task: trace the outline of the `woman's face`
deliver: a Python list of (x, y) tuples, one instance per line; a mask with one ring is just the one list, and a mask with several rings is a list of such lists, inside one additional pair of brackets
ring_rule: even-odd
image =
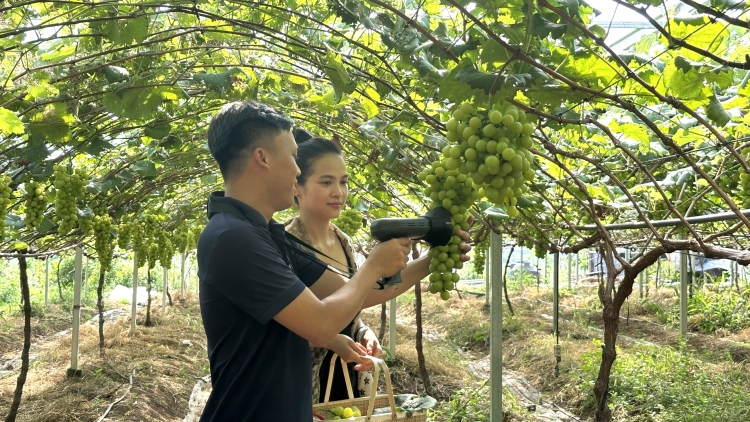
[(348, 193), (348, 177), (345, 163), (342, 156), (335, 154), (327, 154), (314, 161), (312, 167), (313, 171), (302, 186), (296, 185), (296, 194), (301, 212), (320, 218), (331, 219), (338, 217), (346, 201)]

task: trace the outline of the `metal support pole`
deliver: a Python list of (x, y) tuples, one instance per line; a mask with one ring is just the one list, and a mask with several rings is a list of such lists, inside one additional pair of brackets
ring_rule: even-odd
[(559, 297), (559, 252), (554, 252), (553, 269), (553, 333), (558, 333), (558, 326), (559, 304), (558, 305)]
[(44, 296), (45, 304), (45, 308), (49, 307), (48, 306), (49, 300), (49, 281), (50, 261), (51, 257), (48, 256), (45, 260), (46, 264), (45, 275)]
[(396, 361), (397, 330), (396, 326), (396, 322), (397, 314), (396, 316), (397, 307), (396, 298), (390, 299), (389, 308), (390, 313), (389, 330), (389, 345), (391, 353), (391, 359)]
[(502, 393), (502, 321), (503, 302), (502, 293), (503, 268), (502, 264), (503, 260), (502, 255), (502, 235), (492, 232), (490, 249), (492, 266), (491, 269), (491, 281), (493, 294), (491, 299), (490, 346), (490, 385), (491, 389), (490, 410), (490, 420), (499, 421), (503, 420)]
[(166, 301), (167, 297), (168, 281), (168, 271), (166, 267), (163, 267), (163, 272), (162, 305), (162, 315), (166, 315)]
[(572, 291), (572, 258), (571, 254), (567, 254), (567, 275), (568, 289)]
[(485, 281), (485, 307), (490, 307), (490, 290), (491, 292), (490, 283), (491, 259), (490, 261), (491, 254), (485, 253), (485, 269), (484, 273)]
[(137, 303), (138, 272), (138, 260), (137, 253), (135, 250), (133, 253), (133, 277), (132, 290), (131, 313), (131, 333), (134, 333), (136, 329)]
[(579, 254), (580, 253), (576, 252), (575, 260), (576, 264), (575, 263), (576, 269), (575, 274), (576, 285), (579, 281), (579, 273), (580, 265), (579, 258)]
[(81, 371), (78, 367), (79, 340), (81, 297), (82, 259), (82, 248), (79, 246), (75, 248), (74, 271), (74, 286), (73, 309), (72, 331), (71, 352), (71, 365), (67, 372), (68, 377), (81, 376)]
[(680, 334), (684, 339), (687, 334), (687, 316), (688, 286), (687, 257), (688, 259), (687, 251), (680, 251)]

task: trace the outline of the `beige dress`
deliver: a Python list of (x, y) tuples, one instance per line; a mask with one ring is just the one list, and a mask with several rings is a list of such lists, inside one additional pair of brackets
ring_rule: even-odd
[[(329, 349), (318, 347), (311, 347), (312, 363), (312, 393), (313, 403), (318, 403), (321, 391), (320, 378), (321, 365), (327, 354)], [(331, 228), (340, 240), (345, 253), (348, 257), (353, 271), (358, 269), (353, 249), (351, 245), (351, 239), (337, 227), (332, 223), (329, 223)], [(284, 224), (287, 231), (307, 243), (312, 245), (312, 240), (306, 230), (299, 217), (297, 216), (288, 221)], [(364, 325), (358, 313), (353, 320), (354, 322), (351, 330), (350, 337), (354, 339), (357, 332)], [(359, 389), (361, 397), (369, 394), (369, 388), (364, 391), (363, 385), (369, 386), (369, 382), (359, 382), (353, 388)], [(363, 374), (360, 373), (359, 379), (363, 381)], [(345, 266), (348, 263), (342, 262)]]

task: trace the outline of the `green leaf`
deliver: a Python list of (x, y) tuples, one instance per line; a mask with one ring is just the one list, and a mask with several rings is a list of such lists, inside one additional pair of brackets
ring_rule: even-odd
[(473, 89), (481, 89), (488, 94), (494, 85), (496, 89), (504, 83), (504, 78), (501, 76), (488, 74), (477, 70), (471, 66), (466, 66), (459, 71), (455, 76), (456, 80), (460, 81), (467, 84)]
[(326, 56), (323, 69), (334, 88), (336, 104), (340, 102), (341, 98), (344, 94), (351, 94), (356, 88), (356, 82), (350, 80), (348, 73), (344, 67), (340, 57), (329, 51)]
[(140, 160), (135, 163), (132, 168), (139, 175), (147, 179), (157, 177), (158, 173), (154, 162), (147, 160)]
[(509, 217), (505, 212), (505, 211), (501, 209), (494, 206), (491, 206), (484, 210), (484, 215), (493, 220), (502, 221), (508, 219)]
[(131, 18), (123, 19), (108, 22), (104, 28), (104, 35), (111, 41), (116, 44), (123, 45), (139, 44), (148, 36), (148, 26), (149, 22), (147, 16), (141, 16), (135, 19)]
[(24, 134), (24, 127), (23, 123), (17, 115), (11, 111), (5, 108), (0, 107), (0, 132), (6, 135), (15, 134)]
[(171, 129), (171, 123), (166, 123), (152, 122), (144, 128), (144, 135), (151, 138), (157, 139), (161, 139), (165, 137), (170, 133)]
[(702, 99), (706, 97), (703, 91), (705, 84), (703, 76), (691, 65), (687, 71), (682, 70), (685, 66), (685, 60), (681, 59), (674, 62), (666, 67), (664, 73), (665, 85), (678, 97), (682, 99)]
[(70, 135), (70, 126), (64, 121), (56, 116), (55, 116), (44, 119), (44, 121), (33, 122), (29, 123), (29, 133), (33, 136), (39, 137), (50, 143), (67, 140)]
[(531, 17), (530, 28), (531, 34), (542, 38), (546, 38), (551, 34), (553, 39), (560, 39), (567, 29), (567, 25), (553, 22), (545, 18), (540, 13), (536, 13)]
[(122, 67), (109, 65), (110, 66), (105, 66), (102, 70), (105, 76), (109, 83), (125, 81), (130, 78), (130, 74), (126, 69)]
[(205, 83), (206, 87), (216, 92), (223, 93), (232, 89), (232, 75), (241, 71), (237, 68), (232, 68), (226, 71), (218, 73), (199, 73), (194, 75), (193, 78), (196, 81)]
[(45, 216), (37, 229), (37, 230), (40, 234), (44, 234), (47, 233), (56, 226), (56, 223), (55, 223)]
[(19, 216), (14, 214), (8, 213), (6, 216), (5, 221), (5, 225), (12, 228), (17, 229), (21, 229), (25, 227), (25, 223), (23, 218)]
[(481, 61), (486, 64), (488, 70), (493, 70), (508, 61), (513, 55), (504, 47), (494, 39), (489, 39), (484, 45), (481, 51), (480, 56)]
[(114, 148), (112, 144), (108, 142), (101, 136), (98, 136), (93, 139), (89, 145), (86, 150), (87, 153), (93, 156), (98, 156), (104, 151)]
[(706, 109), (706, 114), (709, 119), (718, 126), (722, 127), (731, 121), (731, 117), (724, 108), (721, 103), (715, 95), (709, 96), (709, 103)]
[(107, 110), (121, 117), (133, 119), (146, 119), (152, 117), (154, 113), (163, 100), (162, 89), (155, 87), (140, 88), (136, 87), (117, 93), (108, 93), (103, 96), (103, 102)]

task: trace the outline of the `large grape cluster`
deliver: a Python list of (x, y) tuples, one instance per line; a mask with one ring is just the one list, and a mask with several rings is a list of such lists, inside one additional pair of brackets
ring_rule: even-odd
[(112, 257), (115, 243), (115, 239), (112, 232), (113, 226), (111, 216), (105, 215), (96, 215), (93, 219), (92, 224), (94, 233), (95, 247), (100, 264), (100, 271), (103, 273), (107, 271), (111, 266)]
[(171, 264), (172, 258), (175, 252), (175, 248), (173, 244), (164, 230), (161, 230), (158, 234), (156, 241), (157, 249), (156, 256), (162, 268), (171, 269)]
[(79, 200), (83, 199), (85, 192), (84, 188), (86, 183), (86, 178), (82, 170), (78, 169), (72, 173), (67, 167), (57, 163), (54, 167), (54, 185), (57, 191), (55, 201), (56, 219), (59, 225), (58, 230), (59, 234), (66, 234), (72, 231), (75, 227), (78, 220), (78, 209), (77, 204)]
[(25, 208), (26, 212), (25, 217), (25, 224), (27, 228), (34, 229), (38, 228), (43, 219), (43, 214), (47, 204), (47, 197), (43, 186), (38, 182), (32, 180), (25, 183), (25, 188), (26, 192), (24, 196), (25, 202)]
[(117, 243), (120, 250), (125, 251), (129, 245), (131, 238), (133, 230), (133, 223), (124, 222), (119, 224), (117, 230)]
[(429, 288), (430, 293), (439, 293), (442, 299), (447, 300), (459, 279), (459, 274), (453, 273), (453, 269), (460, 269), (464, 266), (460, 258), (460, 252), (459, 245), (462, 240), (457, 234), (458, 229), (468, 230), (469, 226), (466, 216), (467, 210), (479, 197), (478, 191), (472, 188), (473, 179), (458, 169), (458, 164), (450, 158), (443, 158), (442, 160), (433, 162), (431, 166), (417, 176), (428, 185), (424, 193), (431, 201), (428, 207), (432, 209), (441, 206), (447, 209), (450, 213), (453, 226), (453, 234), (448, 245), (433, 247), (428, 254), (431, 259), (429, 268), (430, 274), (429, 279), (430, 283)]
[(85, 236), (91, 236), (95, 234), (94, 221), (94, 216), (91, 214), (87, 215), (80, 215), (78, 218), (78, 226), (81, 233)]
[(341, 212), (339, 216), (333, 222), (341, 231), (351, 237), (355, 235), (359, 229), (363, 228), (363, 220), (362, 215), (359, 211), (352, 209), (346, 209)]
[(174, 246), (175, 252), (182, 254), (187, 250), (189, 243), (190, 232), (188, 226), (183, 224), (174, 230), (173, 237), (174, 241), (172, 242)]
[[(750, 208), (750, 174), (746, 173), (743, 166), (739, 166), (739, 170), (733, 174), (738, 175), (739, 179), (739, 195), (738, 195), (740, 203), (739, 205), (745, 208)], [(750, 148), (744, 148), (741, 152), (741, 156), (746, 162), (750, 162)]]
[(480, 196), (505, 209), (511, 218), (519, 215), (516, 207), (518, 200), (528, 189), (525, 183), (534, 179), (535, 173), (531, 168), (534, 161), (533, 154), (528, 150), (533, 144), (531, 136), (535, 127), (528, 122), (525, 112), (513, 106), (497, 105), (485, 115), (477, 110), (470, 104), (464, 103), (453, 114), (446, 124), (448, 141), (455, 144), (446, 146), (443, 150), (443, 155), (448, 158), (450, 166), (472, 177), (475, 188), (479, 189)]
[(4, 237), (5, 227), (5, 221), (8, 210), (11, 200), (12, 189), (10, 185), (11, 183), (11, 178), (6, 175), (1, 175), (0, 178), (0, 241), (1, 243)]

